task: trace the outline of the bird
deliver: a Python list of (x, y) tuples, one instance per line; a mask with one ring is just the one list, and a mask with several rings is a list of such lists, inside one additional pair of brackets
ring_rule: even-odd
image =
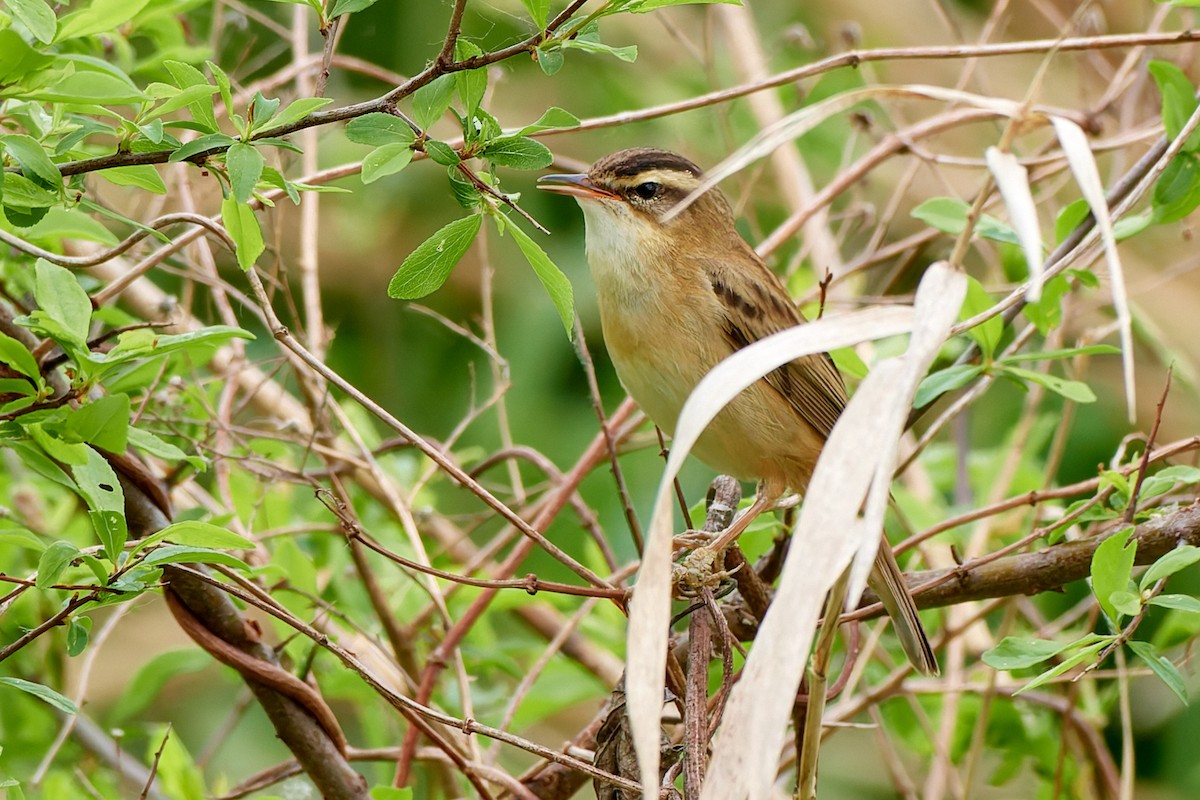
[[(806, 321), (781, 282), (737, 230), (733, 212), (723, 193), (714, 186), (666, 221), (663, 216), (702, 184), (703, 172), (694, 162), (672, 151), (645, 147), (622, 150), (597, 160), (586, 173), (544, 175), (537, 188), (574, 197), (584, 213), (587, 263), (595, 286), (604, 343), (623, 387), (646, 414), (665, 434), (672, 435), (683, 404), (695, 386), (721, 360), (753, 342)], [(779, 367), (743, 391), (722, 410), (699, 437), (692, 452), (701, 461), (718, 472), (759, 484), (755, 502), (713, 546), (725, 546), (743, 531), (754, 516), (773, 507), (788, 489), (804, 493), (822, 448), (846, 404), (848, 391), (828, 353), (806, 355)], [(889, 613), (906, 657), (921, 674), (938, 674), (937, 661), (895, 557), (886, 540), (881, 542), (869, 582)]]

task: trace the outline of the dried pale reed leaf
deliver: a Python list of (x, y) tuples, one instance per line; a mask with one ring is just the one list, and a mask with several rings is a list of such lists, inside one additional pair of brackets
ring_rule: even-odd
[[(903, 373), (894, 381), (878, 380), (879, 391), (892, 401), (886, 410), (884, 431), (878, 440), (859, 439), (860, 447), (863, 440), (876, 442), (878, 465), (864, 512), (863, 523), (877, 546), (883, 534), (883, 527), (893, 474), (898, 458), (899, 444), (917, 387), (929, 371), (959, 314), (966, 291), (965, 276), (945, 262), (937, 262), (928, 269), (923, 277), (915, 299), (914, 311), (916, 320), (906, 353), (903, 357)], [(876, 546), (858, 551), (852, 570), (847, 597), (847, 606), (856, 606), (875, 557)]]
[(781, 365), (801, 356), (854, 345), (864, 341), (908, 332), (912, 324), (912, 308), (902, 306), (875, 308), (829, 317), (775, 334), (745, 347), (716, 366), (696, 387), (681, 411), (669, 457), (657, 496), (638, 579), (631, 602), (626, 687), (633, 739), (642, 774), (643, 788), (649, 798), (656, 796), (659, 752), (659, 729), (664, 686), (671, 593), (670, 564), (673, 510), (672, 482), (699, 435), (720, 410), (742, 390)]
[(1129, 421), (1134, 422), (1136, 405), (1131, 314), (1123, 274), (1103, 185), (1085, 134), (1073, 121), (1051, 115), (1050, 120), (1066, 156), (1072, 173), (1092, 213), (1104, 247), (1110, 278), (1111, 292), (1120, 332), (1125, 391)]
[(1008, 208), (1010, 219), (1028, 263), (1030, 276), (1027, 298), (1032, 302), (1038, 301), (1042, 289), (1044, 269), (1043, 250), (1037, 212), (1028, 179), (1028, 172), (1013, 154), (990, 146), (985, 153), (986, 163)]
[[(766, 799), (775, 778), (777, 758), (784, 742), (794, 696), (806, 662), (825, 593), (853, 561), (851, 595), (859, 596), (880, 541), (888, 486), (896, 464), (898, 443), (916, 386), (927, 371), (956, 318), (966, 290), (965, 276), (942, 261), (930, 267), (918, 290), (913, 333), (907, 354), (876, 365), (843, 412), (818, 461), (794, 536), (797, 542), (789, 553), (780, 576), (779, 587), (739, 681), (732, 692), (702, 794), (702, 800)], [(865, 516), (859, 513), (869, 492)]]

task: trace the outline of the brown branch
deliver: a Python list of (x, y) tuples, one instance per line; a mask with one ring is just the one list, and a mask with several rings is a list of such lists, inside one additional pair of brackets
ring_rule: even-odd
[(1151, 458), (1151, 453), (1157, 438), (1166, 402), (1171, 386), (1173, 367), (1169, 365), (1162, 393), (1156, 407), (1156, 412), (1138, 468), (1135, 482), (1132, 488), (1125, 513), (1123, 519), (1126, 524), (1131, 524), (1135, 518), (1138, 500)]
[[(950, 569), (914, 572), (906, 577), (920, 608), (943, 607), (980, 599), (1033, 594), (1059, 590), (1068, 583), (1086, 578), (1090, 573), (1091, 560), (1096, 549), (1110, 534), (1053, 545), (1039, 551), (1008, 556), (974, 568), (968, 564)], [(1137, 541), (1136, 565), (1150, 564), (1182, 543), (1200, 546), (1200, 501), (1185, 508), (1154, 517), (1138, 525), (1132, 538)], [(854, 616), (877, 616), (881, 609), (873, 613), (863, 613), (868, 606), (878, 606), (874, 597), (867, 594)]]
[[(281, 739), (325, 798), (340, 800), (363, 800), (367, 795), (366, 781), (352, 769), (337, 742), (312, 713), (294, 699), (257, 680), (247, 678), (247, 683)], [(169, 565), (164, 569), (164, 577), (172, 592), (187, 610), (208, 632), (249, 656), (279, 668), (273, 651), (261, 642), (252, 640), (247, 634), (252, 630), (251, 623), (240, 613), (227, 594), (216, 587), (195, 578), (189, 571)], [(122, 486), (131, 536), (139, 538), (164, 528), (170, 521), (160, 501), (142, 488), (143, 475), (128, 476), (122, 468), (121, 459), (113, 462)]]

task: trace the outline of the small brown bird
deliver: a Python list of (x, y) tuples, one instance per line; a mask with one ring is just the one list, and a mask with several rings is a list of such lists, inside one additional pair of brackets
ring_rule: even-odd
[[(720, 190), (709, 190), (668, 223), (661, 217), (700, 184), (702, 172), (693, 162), (667, 150), (636, 148), (615, 153), (597, 161), (586, 174), (549, 175), (539, 179), (539, 188), (576, 197), (585, 215), (587, 258), (596, 287), (605, 343), (622, 384), (651, 420), (672, 435), (681, 409), (692, 389), (717, 363), (744, 346), (805, 321), (781, 283), (736, 230), (731, 208)], [(756, 503), (733, 530), (739, 534), (754, 514), (771, 507), (787, 489), (805, 491), (821, 449), (847, 401), (845, 386), (829, 355), (820, 353), (793, 360), (746, 389), (718, 414), (693, 447), (694, 454), (712, 468), (742, 480), (759, 481)], [(870, 582), (891, 616), (907, 657), (922, 674), (936, 674), (937, 663), (889, 544), (882, 541)]]

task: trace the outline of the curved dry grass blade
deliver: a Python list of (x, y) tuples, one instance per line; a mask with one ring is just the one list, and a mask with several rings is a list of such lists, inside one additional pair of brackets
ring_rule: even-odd
[[(930, 267), (918, 290), (914, 316), (916, 322), (907, 354), (876, 365), (849, 403), (833, 431), (818, 461), (794, 536), (804, 544), (791, 549), (780, 576), (779, 587), (739, 681), (732, 692), (701, 800), (766, 799), (776, 774), (776, 762), (785, 737), (791, 704), (780, 700), (795, 695), (807, 658), (825, 593), (853, 561), (848, 593), (859, 596), (880, 540), (887, 490), (897, 459), (897, 447), (916, 386), (927, 371), (956, 318), (966, 290), (965, 276), (942, 261)], [(865, 515), (860, 515), (864, 496), (868, 497)]]
[(1112, 300), (1117, 317), (1121, 344), (1125, 394), (1129, 421), (1134, 422), (1136, 407), (1131, 313), (1121, 265), (1103, 185), (1085, 134), (1081, 128), (1072, 121), (1052, 115), (1050, 120), (1061, 145), (1071, 171), (1096, 221), (1096, 225), (1104, 247), (1110, 277)]
[(911, 329), (914, 311), (910, 307), (898, 306), (868, 309), (837, 316), (831, 316), (772, 335), (754, 343), (721, 362), (700, 382), (682, 409), (668, 460), (658, 491), (639, 574), (631, 602), (627, 648), (628, 656), (626, 691), (633, 738), (642, 776), (643, 794), (648, 798), (657, 798), (659, 754), (659, 724), (663, 695), (671, 596), (670, 564), (673, 514), (671, 485), (689, 451), (707, 424), (740, 391), (784, 363), (804, 355), (850, 346), (862, 341), (905, 333)]
[(805, 134), (835, 114), (845, 111), (864, 101), (889, 97), (927, 99), (987, 109), (1000, 115), (1014, 117), (1024, 113), (1020, 103), (934, 86), (911, 84), (899, 86), (882, 86), (868, 87), (840, 94), (795, 112), (763, 130), (730, 156), (708, 171), (700, 185), (673, 208), (663, 215), (663, 222), (671, 220), (689, 206), (698, 197), (722, 181), (785, 143)]
[(1041, 234), (1036, 208), (1028, 179), (1028, 172), (1013, 154), (990, 146), (985, 152), (985, 160), (1009, 211), (1010, 219), (1028, 263), (1030, 276), (1026, 299), (1034, 303), (1039, 299), (1043, 284), (1044, 264)]

